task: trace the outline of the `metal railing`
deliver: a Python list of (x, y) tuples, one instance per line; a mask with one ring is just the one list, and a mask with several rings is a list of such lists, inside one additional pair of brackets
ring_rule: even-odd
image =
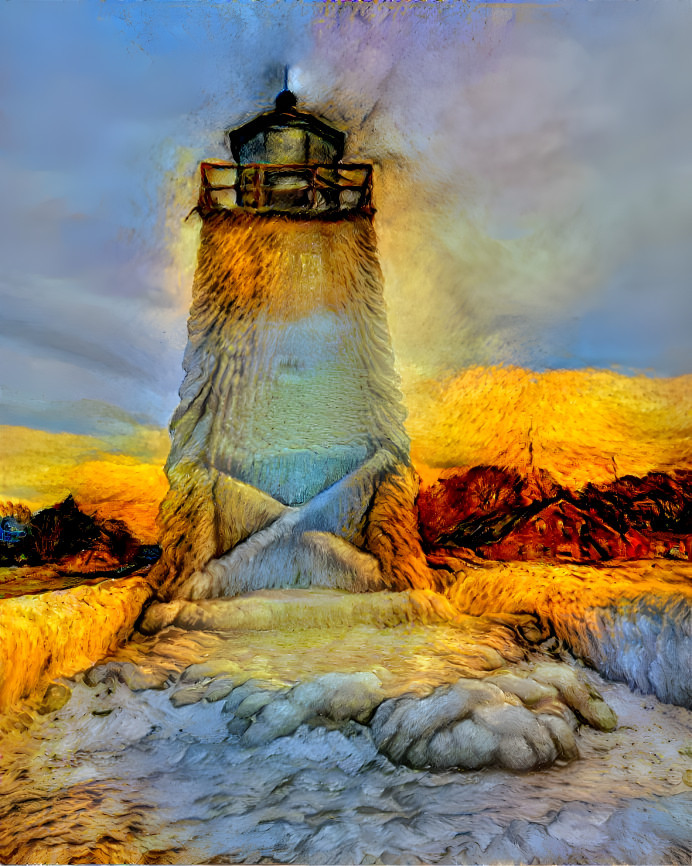
[(266, 213), (309, 213), (342, 212), (371, 209), (372, 166), (368, 164), (255, 164), (239, 166), (233, 163), (217, 162), (201, 162), (201, 186), (198, 207), (203, 212), (235, 208), (241, 208)]

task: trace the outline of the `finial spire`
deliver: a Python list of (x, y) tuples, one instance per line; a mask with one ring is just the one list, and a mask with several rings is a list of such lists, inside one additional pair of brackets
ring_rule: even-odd
[(297, 102), (295, 95), (288, 89), (289, 66), (287, 63), (284, 67), (283, 86), (283, 90), (276, 96), (276, 107), (277, 111), (285, 112), (290, 111), (294, 108)]

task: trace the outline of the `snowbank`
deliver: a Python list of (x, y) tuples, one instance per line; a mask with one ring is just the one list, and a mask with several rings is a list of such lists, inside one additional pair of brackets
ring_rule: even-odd
[(85, 586), (0, 601), (0, 709), (31, 693), (42, 683), (57, 676), (69, 676), (92, 665), (126, 639), (151, 592), (146, 576), (135, 576), (101, 583), (95, 586)]

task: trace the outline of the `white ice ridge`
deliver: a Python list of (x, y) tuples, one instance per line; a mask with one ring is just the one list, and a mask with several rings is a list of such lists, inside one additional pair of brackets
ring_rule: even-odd
[(222, 557), (212, 560), (202, 569), (194, 573), (179, 591), (182, 596), (193, 599), (235, 595), (253, 590), (313, 585), (344, 589), (354, 592), (385, 588), (377, 559), (357, 546), (365, 513), (374, 495), (377, 483), (387, 474), (396, 470), (396, 460), (388, 452), (380, 450), (362, 466), (300, 507), (283, 506), (282, 514), (270, 525), (253, 534)]

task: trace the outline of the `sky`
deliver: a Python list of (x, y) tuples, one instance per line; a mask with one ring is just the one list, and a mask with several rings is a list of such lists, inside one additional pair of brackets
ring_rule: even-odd
[(222, 130), (271, 107), (286, 65), (301, 106), (324, 115), (348, 132), (346, 159), (369, 159), (375, 166), (376, 223), (393, 342), (403, 382), (447, 377), (473, 365), (519, 365), (536, 370), (592, 367), (670, 377), (692, 372), (692, 195), (692, 5), (687, 0), (643, 3), (615, 0), (534, 3), (394, 0), (354, 3), (241, 0), (220, 4), (201, 2), (4, 2), (0, 17), (0, 422), (87, 433), (111, 403), (111, 424), (130, 415), (163, 426), (176, 406), (199, 221), (185, 218), (195, 203), (200, 159), (227, 158)]

